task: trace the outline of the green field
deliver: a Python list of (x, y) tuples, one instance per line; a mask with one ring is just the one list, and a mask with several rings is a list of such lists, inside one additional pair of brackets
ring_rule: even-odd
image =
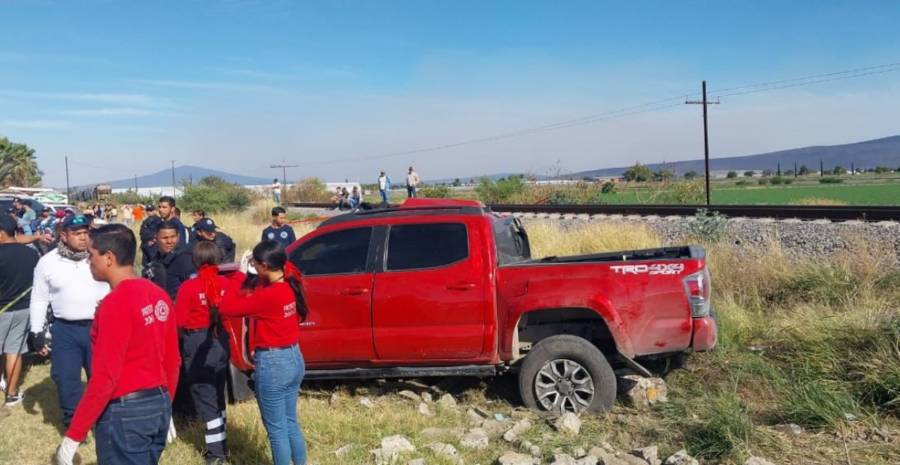
[[(769, 204), (782, 205), (814, 202), (855, 205), (897, 205), (900, 201), (900, 183), (874, 184), (817, 184), (778, 186), (757, 186), (737, 187), (733, 185), (724, 186), (720, 183), (713, 183), (711, 199), (713, 204)], [(630, 189), (619, 193), (603, 196), (604, 202), (612, 204), (623, 204), (642, 203), (639, 198), (643, 192), (636, 189)]]

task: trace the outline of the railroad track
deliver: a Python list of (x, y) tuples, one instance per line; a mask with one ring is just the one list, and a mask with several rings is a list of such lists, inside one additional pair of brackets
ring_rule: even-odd
[[(694, 216), (700, 208), (718, 212), (729, 217), (844, 221), (900, 221), (900, 206), (783, 206), (761, 205), (712, 205), (708, 207), (703, 205), (541, 205), (519, 204), (493, 204), (488, 206), (494, 211), (512, 213), (598, 215), (678, 216)], [(328, 203), (289, 203), (292, 207), (333, 209), (336, 205)]]

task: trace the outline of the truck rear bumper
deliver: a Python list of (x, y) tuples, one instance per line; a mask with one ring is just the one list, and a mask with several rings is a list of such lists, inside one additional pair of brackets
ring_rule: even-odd
[(694, 351), (705, 351), (713, 349), (717, 342), (717, 323), (713, 316), (708, 316), (700, 318), (693, 318), (693, 332), (692, 347)]

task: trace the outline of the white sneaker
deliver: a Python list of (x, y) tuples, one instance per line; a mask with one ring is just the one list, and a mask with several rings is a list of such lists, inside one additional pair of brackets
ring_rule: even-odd
[(5, 391), (6, 387), (6, 383), (5, 378), (1, 377), (0, 378), (0, 391)]
[(19, 392), (18, 394), (12, 395), (7, 394), (5, 404), (6, 407), (11, 407), (19, 404), (23, 401), (24, 397), (23, 393)]

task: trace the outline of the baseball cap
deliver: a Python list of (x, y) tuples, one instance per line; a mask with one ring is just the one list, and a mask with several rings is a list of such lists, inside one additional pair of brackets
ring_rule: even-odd
[(56, 210), (55, 215), (56, 218), (61, 219), (65, 217), (65, 212), (62, 210)]
[(72, 230), (82, 228), (89, 228), (91, 223), (84, 215), (73, 215), (75, 216), (70, 216), (65, 219), (62, 224), (62, 228), (66, 230)]
[(211, 218), (204, 218), (197, 222), (194, 226), (198, 231), (209, 232), (216, 232), (216, 226), (214, 222)]

